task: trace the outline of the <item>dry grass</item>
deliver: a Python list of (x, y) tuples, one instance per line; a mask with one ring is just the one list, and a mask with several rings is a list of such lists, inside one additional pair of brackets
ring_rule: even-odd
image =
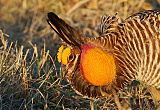
[[(70, 3), (66, 0), (0, 0), (0, 28), (5, 33), (0, 32), (0, 78), (0, 109), (6, 110), (11, 109), (15, 109), (19, 110), (24, 109), (82, 109), (89, 109), (90, 105), (96, 109), (106, 109), (113, 110), (117, 108), (112, 98), (98, 99), (90, 102), (89, 100), (85, 99), (80, 96), (76, 95), (75, 93), (66, 82), (65, 80), (61, 80), (60, 69), (60, 65), (56, 62), (55, 57), (56, 52), (58, 47), (61, 43), (59, 39), (55, 33), (51, 30), (46, 21), (46, 14), (50, 11), (55, 12), (65, 20), (71, 25), (76, 28), (82, 30), (86, 35), (91, 36), (98, 36), (98, 25), (100, 17), (105, 14), (110, 15), (114, 15), (117, 11), (119, 16), (122, 20), (131, 14), (139, 11), (145, 9), (155, 9), (160, 8), (158, 4), (159, 0), (89, 0), (70, 0)], [(126, 88), (119, 94), (119, 98), (121, 103), (125, 108), (140, 109), (156, 109), (155, 101), (154, 103), (150, 94), (144, 85), (138, 85), (140, 86)]]
[[(69, 85), (64, 85), (63, 83), (67, 84), (61, 80), (59, 72), (58, 67), (56, 69), (55, 63), (51, 56), (49, 55), (49, 51), (47, 51), (44, 47), (38, 55), (37, 49), (34, 45), (32, 49), (25, 50), (23, 46), (17, 48), (17, 45), (12, 42), (9, 43), (6, 39), (7, 35), (6, 37), (0, 30), (1, 45), (0, 52), (0, 109), (8, 110), (9, 109), (49, 109), (56, 109), (54, 108), (60, 109), (69, 107), (70, 108), (83, 107), (87, 107), (87, 102), (83, 99), (81, 99), (81, 97), (75, 95), (75, 93), (70, 89)], [(81, 100), (84, 100), (84, 101), (81, 102)]]

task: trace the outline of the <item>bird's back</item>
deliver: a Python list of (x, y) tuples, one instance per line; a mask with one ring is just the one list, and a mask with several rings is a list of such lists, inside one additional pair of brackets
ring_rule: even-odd
[(150, 11), (143, 11), (133, 15), (127, 18), (121, 25), (119, 30), (120, 35), (114, 47), (114, 51), (115, 57), (117, 61), (118, 68), (120, 72), (117, 74), (119, 74), (126, 77), (125, 78), (126, 82), (131, 81), (131, 80), (136, 78), (136, 79), (146, 83), (147, 84), (157, 86), (155, 87), (160, 88), (160, 10), (154, 10)]

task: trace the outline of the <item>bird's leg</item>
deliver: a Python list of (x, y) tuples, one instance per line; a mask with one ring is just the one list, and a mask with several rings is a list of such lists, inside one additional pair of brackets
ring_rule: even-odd
[(117, 106), (118, 110), (122, 110), (122, 107), (120, 103), (119, 98), (115, 90), (113, 90), (113, 94), (115, 103)]
[[(160, 103), (160, 90), (159, 90), (154, 87), (150, 86), (149, 89), (150, 92), (153, 98), (153, 100), (154, 100), (157, 105), (159, 101)], [(160, 105), (158, 105), (159, 110), (160, 109)]]
[(90, 99), (90, 109), (93, 110), (94, 110), (94, 100)]

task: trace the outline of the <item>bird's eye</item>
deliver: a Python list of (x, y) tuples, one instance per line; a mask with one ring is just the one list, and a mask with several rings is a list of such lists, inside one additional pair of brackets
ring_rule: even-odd
[(70, 54), (68, 57), (68, 62), (70, 62), (74, 60), (75, 59), (75, 55), (74, 54)]

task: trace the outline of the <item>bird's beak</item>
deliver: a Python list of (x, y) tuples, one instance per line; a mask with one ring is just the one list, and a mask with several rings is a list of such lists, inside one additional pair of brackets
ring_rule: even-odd
[(67, 72), (68, 71), (62, 71), (61, 74), (61, 79), (64, 80), (66, 76)]

